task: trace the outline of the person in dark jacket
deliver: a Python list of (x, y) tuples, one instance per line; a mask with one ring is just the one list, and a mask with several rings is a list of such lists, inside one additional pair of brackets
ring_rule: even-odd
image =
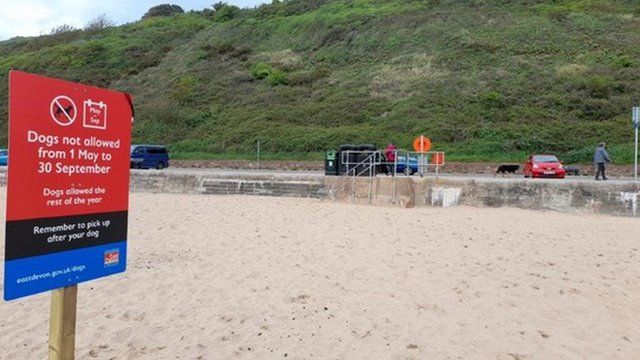
[(597, 167), (597, 171), (596, 173), (595, 180), (599, 180), (601, 174), (603, 180), (607, 180), (605, 173), (605, 164), (611, 162), (611, 158), (605, 148), (607, 143), (601, 142), (596, 150), (594, 154), (594, 163)]

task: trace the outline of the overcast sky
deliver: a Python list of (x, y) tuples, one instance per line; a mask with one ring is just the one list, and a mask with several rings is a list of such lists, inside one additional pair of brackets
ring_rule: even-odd
[[(81, 29), (89, 21), (102, 14), (106, 14), (107, 18), (120, 24), (137, 20), (151, 7), (159, 4), (168, 3), (180, 5), (185, 11), (198, 10), (209, 7), (220, 0), (178, 0), (170, 1), (154, 0), (23, 0), (0, 0), (0, 41), (17, 36), (34, 36), (49, 33), (51, 29), (64, 24), (68, 24)], [(228, 0), (227, 3), (242, 7), (252, 7), (268, 1), (262, 0)]]

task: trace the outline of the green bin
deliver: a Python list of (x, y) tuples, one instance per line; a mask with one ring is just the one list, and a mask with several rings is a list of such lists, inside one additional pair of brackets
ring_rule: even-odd
[(338, 175), (338, 166), (336, 156), (336, 151), (334, 150), (328, 150), (327, 152), (326, 150), (325, 163), (325, 175)]

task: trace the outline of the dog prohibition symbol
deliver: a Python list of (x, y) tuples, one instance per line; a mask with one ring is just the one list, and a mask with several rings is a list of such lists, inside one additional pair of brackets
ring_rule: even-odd
[(55, 104), (56, 110), (54, 114), (55, 117), (59, 120), (64, 121), (64, 116), (73, 117), (73, 113), (74, 107), (73, 105), (69, 105), (68, 107), (64, 108), (60, 106), (57, 104)]

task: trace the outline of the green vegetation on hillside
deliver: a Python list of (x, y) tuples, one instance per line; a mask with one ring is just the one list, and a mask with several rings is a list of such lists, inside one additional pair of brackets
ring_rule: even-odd
[[(437, 149), (448, 151), (451, 159), (519, 161), (530, 152), (556, 152), (569, 162), (589, 162), (595, 144), (603, 140), (613, 145), (611, 151), (618, 162), (632, 161), (631, 107), (637, 102), (640, 83), (640, 7), (636, 0), (512, 0), (292, 0), (245, 10), (216, 3), (216, 9), (144, 19), (135, 23), (94, 31), (77, 31), (33, 38), (16, 38), (0, 43), (0, 113), (6, 114), (8, 69), (19, 69), (132, 92), (136, 105), (135, 142), (168, 142), (173, 150), (188, 158), (188, 153), (251, 153), (259, 139), (264, 152), (297, 154), (319, 152), (342, 143), (395, 143), (406, 149), (417, 134), (429, 135)], [(6, 142), (6, 115), (2, 116), (1, 142)]]

